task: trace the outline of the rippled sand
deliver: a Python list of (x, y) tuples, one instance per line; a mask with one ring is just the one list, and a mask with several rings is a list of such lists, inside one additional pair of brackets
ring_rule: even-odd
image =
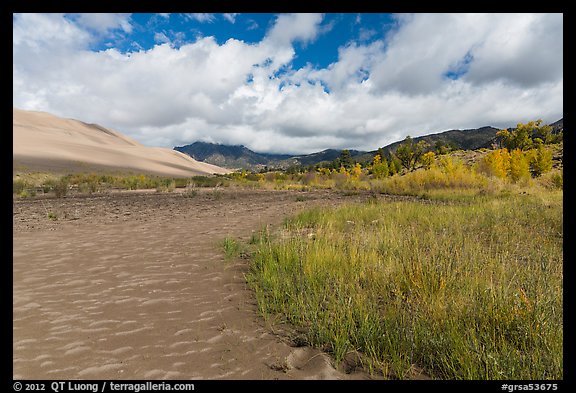
[[(185, 198), (181, 194), (127, 193), (57, 199), (15, 201), (13, 221), (13, 379), (333, 379), (368, 378), (361, 372), (349, 374), (334, 369), (330, 357), (316, 349), (291, 347), (287, 338), (272, 333), (257, 314), (254, 299), (242, 276), (247, 270), (247, 261), (225, 261), (219, 243), (227, 236), (250, 238), (251, 232), (269, 224), (276, 225), (287, 215), (308, 206), (338, 202), (344, 197), (324, 192), (307, 193), (227, 190), (217, 193), (204, 189), (194, 198)], [(48, 220), (47, 212), (56, 213), (58, 220)], [(306, 195), (306, 201), (296, 202), (297, 195)]]

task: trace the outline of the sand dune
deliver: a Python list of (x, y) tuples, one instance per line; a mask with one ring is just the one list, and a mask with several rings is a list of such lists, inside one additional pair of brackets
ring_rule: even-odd
[(147, 147), (113, 130), (94, 124), (88, 124), (77, 120), (60, 118), (49, 113), (20, 110), (13, 108), (13, 161), (15, 169), (22, 168), (29, 170), (64, 172), (72, 172), (98, 170), (129, 171), (136, 173), (145, 173), (183, 177), (187, 176), (228, 173), (228, 170), (209, 164), (199, 162), (184, 154), (167, 148)]

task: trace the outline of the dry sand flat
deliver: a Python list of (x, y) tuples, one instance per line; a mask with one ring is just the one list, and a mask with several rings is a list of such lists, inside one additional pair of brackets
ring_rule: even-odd
[[(311, 193), (224, 190), (216, 194), (210, 190), (203, 190), (195, 198), (186, 198), (179, 194), (127, 193), (57, 199), (16, 200), (13, 209), (13, 379), (365, 379), (367, 375), (360, 372), (348, 374), (336, 370), (326, 354), (308, 347), (293, 348), (284, 337), (273, 334), (257, 314), (254, 299), (243, 278), (248, 263), (241, 260), (226, 262), (219, 244), (226, 236), (249, 238), (251, 232), (267, 224), (278, 224), (286, 215), (308, 206), (337, 203), (344, 197), (320, 191)], [(56, 213), (58, 220), (48, 220), (47, 212)], [(307, 201), (296, 202), (297, 195), (306, 195)]]
[(229, 171), (213, 165), (199, 162), (184, 154), (167, 148), (146, 147), (116, 131), (93, 124), (89, 124), (76, 120), (60, 118), (47, 113), (13, 109), (13, 162), (15, 168), (23, 167), (29, 170), (44, 171), (69, 172), (106, 169), (141, 172), (169, 176), (180, 176), (184, 177), (217, 173), (226, 173)]

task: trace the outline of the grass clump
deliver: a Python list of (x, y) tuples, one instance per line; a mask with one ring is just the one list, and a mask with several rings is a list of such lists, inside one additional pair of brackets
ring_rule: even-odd
[(194, 176), (189, 179), (193, 185), (197, 187), (214, 187), (229, 186), (229, 180), (221, 176), (210, 176), (212, 177), (204, 176)]
[(236, 240), (232, 238), (228, 237), (227, 237), (222, 241), (222, 245), (226, 258), (229, 259), (235, 258), (239, 256), (241, 252), (241, 248), (240, 243)]
[(55, 194), (58, 198), (66, 196), (68, 192), (69, 188), (69, 182), (68, 178), (64, 177), (53, 183), (53, 188), (52, 188)]
[[(90, 194), (112, 190), (132, 190), (155, 189), (159, 192), (171, 192), (178, 188), (188, 188), (203, 187), (217, 187), (229, 185), (229, 179), (218, 177), (196, 176), (189, 178), (180, 178), (166, 177), (142, 174), (111, 174), (79, 173), (63, 175), (58, 175), (43, 173), (16, 174), (13, 178), (13, 194), (22, 197), (32, 196), (36, 189), (42, 190), (44, 194), (52, 193), (58, 197), (62, 197), (70, 193)], [(192, 192), (186, 196), (194, 196)]]
[(159, 192), (173, 192), (176, 187), (176, 182), (172, 179), (167, 178), (165, 179), (161, 179), (157, 182), (156, 191)]
[(339, 363), (349, 351), (359, 351), (365, 355), (372, 370), (379, 370), (391, 378), (409, 378), (415, 368), (422, 369), (434, 379), (563, 379), (562, 226), (562, 193), (557, 191), (472, 200), (466, 203), (434, 204), (411, 201), (387, 203), (377, 202), (349, 205), (335, 209), (316, 209), (305, 212), (287, 221), (281, 234), (273, 238), (259, 238), (248, 279), (256, 294), (259, 310), (265, 316), (279, 315), (288, 322), (306, 331), (307, 344), (329, 348)]
[(194, 188), (196, 187), (190, 187), (192, 186), (188, 185), (182, 194), (184, 198), (194, 198), (198, 195), (198, 191)]

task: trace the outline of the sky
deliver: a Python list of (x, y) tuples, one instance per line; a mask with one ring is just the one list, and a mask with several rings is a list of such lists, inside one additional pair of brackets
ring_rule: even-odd
[(175, 147), (199, 141), (228, 144), (241, 144), (259, 152), (301, 154), (332, 149), (374, 150), (409, 136), (413, 137), (449, 130), (491, 126), (505, 128), (541, 118), (547, 124), (563, 118), (563, 14), (351, 14), (206, 14), (13, 14), (13, 107), (21, 109), (42, 111), (112, 128), (148, 146)]

